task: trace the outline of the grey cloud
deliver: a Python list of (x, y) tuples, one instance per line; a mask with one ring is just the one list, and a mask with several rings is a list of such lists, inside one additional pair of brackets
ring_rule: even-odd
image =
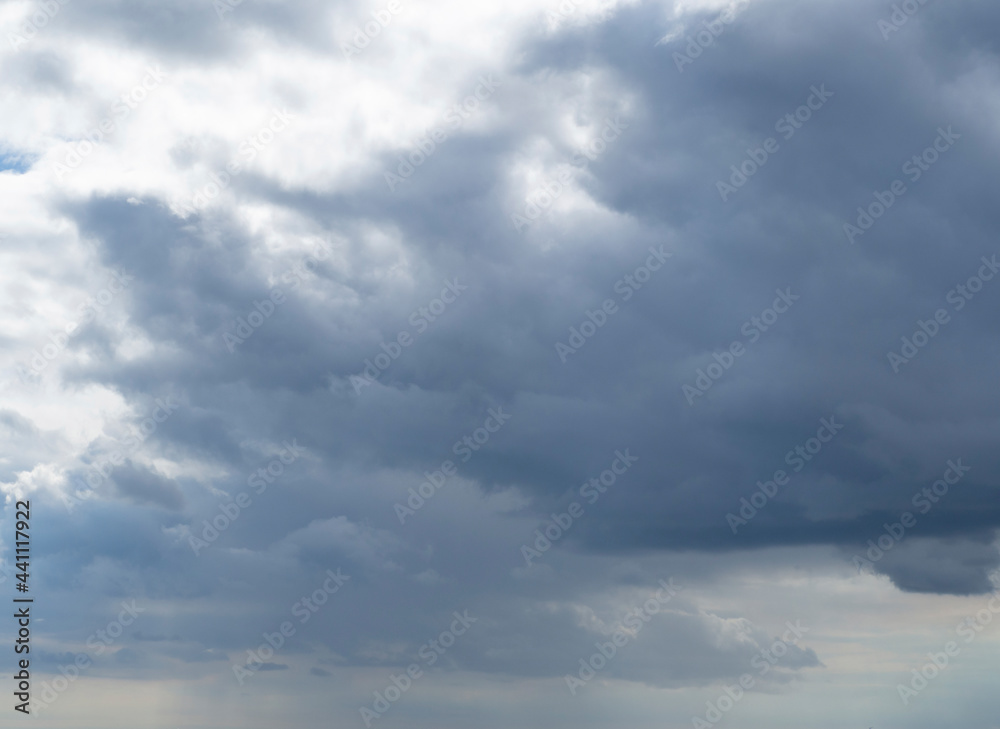
[[(93, 327), (86, 363), (61, 370), (67, 386), (104, 385), (141, 413), (170, 391), (184, 403), (143, 447), (190, 467), (177, 479), (132, 464), (114, 473), (115, 486), (67, 514), (56, 498), (39, 497), (54, 536), (41, 548), (46, 589), (161, 601), (167, 609), (146, 615), (122, 661), (173, 672), (171, 660), (208, 671), (256, 646), (318, 588), (325, 570), (343, 568), (352, 580), (302, 624), (281, 650), (350, 668), (403, 667), (465, 607), (482, 619), (437, 666), (499, 677), (559, 678), (603, 635), (578, 619), (581, 604), (613, 620), (600, 596), (651, 583), (652, 561), (677, 566), (702, 585), (751, 568), (781, 570), (808, 548), (826, 547), (844, 566), (959, 455), (975, 469), (874, 567), (903, 592), (967, 595), (989, 591), (1000, 510), (991, 506), (998, 472), (995, 290), (987, 286), (896, 375), (887, 356), (995, 251), (994, 134), (973, 79), (991, 67), (996, 10), (985, 3), (928, 6), (906, 29), (883, 41), (875, 25), (886, 9), (855, 1), (802, 3), (755, 2), (682, 74), (671, 59), (687, 40), (655, 45), (671, 27), (661, 7), (639, 2), (598, 23), (525, 39), (521, 54), (496, 71), (505, 83), (483, 111), (483, 126), (460, 129), (393, 193), (382, 177), (407, 149), (376, 150), (373, 172), (334, 192), (300, 189), (261, 173), (244, 175), (232, 188), (238, 200), (274, 205), (312, 235), (334, 234), (343, 244), (294, 288), (281, 279), (311, 248), (266, 257), (241, 215), (226, 207), (181, 218), (153, 195), (101, 194), (52, 204), (95, 243), (102, 263), (136, 275), (126, 303), (129, 324), (152, 344), (149, 353), (123, 356), (124, 329)], [(736, 614), (698, 608), (693, 598), (654, 621), (608, 670), (609, 677), (670, 689), (733, 680), (773, 637)], [(320, 43), (303, 29), (325, 16), (309, 4), (238, 6), (221, 41), (210, 5), (104, 5), (88, 21), (66, 9), (88, 35), (120, 38), (189, 60), (222, 63), (243, 57), (242, 31), (270, 17), (277, 42)], [(570, 166), (588, 126), (620, 114), (628, 126), (611, 147), (574, 178), (587, 203), (569, 191), (522, 235), (510, 223), (533, 186), (514, 173), (520, 163)], [(852, 246), (842, 228), (949, 124), (964, 136)], [(288, 438), (308, 449), (197, 557), (188, 544)], [(356, 394), (349, 380), (402, 331), (417, 334), (409, 318), (456, 276), (470, 288), (371, 384)], [(13, 415), (2, 423), (20, 452), (3, 479), (54, 458), (40, 429)], [(586, 512), (535, 566), (525, 571), (519, 547), (576, 500)], [(447, 458), (459, 472), (403, 526), (392, 508)], [(770, 135), (781, 148), (725, 203), (715, 185)], [(222, 339), (276, 285), (288, 299), (233, 353)], [(681, 390), (736, 340), (748, 350), (690, 406)], [(465, 462), (453, 446), (498, 405), (515, 417)], [(579, 490), (626, 447), (640, 460), (593, 504)], [(610, 297), (619, 308), (563, 365), (555, 348)], [(781, 468), (792, 478), (734, 534), (725, 520)], [(774, 125), (824, 83), (835, 95), (787, 140)], [(742, 329), (787, 288), (802, 297), (752, 343)], [(824, 663), (806, 639), (770, 677), (776, 686)], [(661, 243), (673, 256), (626, 300), (618, 287)], [(84, 616), (62, 614), (58, 638), (77, 641), (110, 620), (96, 607)], [(180, 170), (221, 153), (208, 139), (187, 146), (174, 139), (164, 150)], [(831, 415), (845, 426), (797, 471), (794, 454)], [(114, 447), (112, 432), (96, 438), (79, 454), (85, 463)], [(406, 258), (379, 242), (380, 233), (401, 241)]]
[(113, 479), (120, 494), (140, 504), (146, 503), (155, 504), (171, 510), (180, 510), (184, 504), (183, 495), (176, 483), (151, 470), (139, 468), (130, 462), (126, 462), (124, 466), (120, 467), (114, 472)]

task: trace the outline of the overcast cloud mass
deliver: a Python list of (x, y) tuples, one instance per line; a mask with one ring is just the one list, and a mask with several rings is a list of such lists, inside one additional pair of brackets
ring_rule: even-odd
[[(285, 0), (10, 0), (0, 5), (0, 182), (2, 457), (3, 727), (85, 728), (400, 729), (855, 729), (998, 729), (1000, 390), (997, 386), (1000, 223), (995, 197), (1000, 146), (1000, 6), (987, 0), (558, 0), (479, 3)], [(17, 618), (16, 501), (30, 501), (30, 715), (15, 711)]]

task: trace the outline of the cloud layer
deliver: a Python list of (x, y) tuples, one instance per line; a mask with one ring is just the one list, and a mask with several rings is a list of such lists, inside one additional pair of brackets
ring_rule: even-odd
[[(832, 726), (932, 726), (961, 706), (971, 726), (990, 727), (996, 702), (945, 674), (909, 705), (895, 688), (989, 599), (997, 567), (998, 391), (994, 386), (998, 255), (992, 187), (999, 138), (991, 121), (1000, 84), (993, 40), (998, 10), (987, 2), (913, 5), (914, 13), (862, 2), (551, 3), (480, 6), (218, 1), (5, 5), (3, 172), (4, 344), (4, 555), (11, 566), (15, 499), (35, 505), (39, 685), (84, 653), (93, 665), (43, 708), (50, 727), (112, 721), (102, 693), (131, 686), (122, 708), (156, 705), (155, 725), (216, 726), (228, 715), (248, 726), (339, 724), (421, 727), (688, 726), (748, 673), (754, 684), (732, 709), (747, 726), (792, 726), (820, 708)], [(624, 642), (578, 693), (566, 683), (617, 632)], [(141, 610), (110, 643), (89, 641), (132, 601)], [(985, 636), (963, 655), (967, 674), (988, 664)], [(669, 578), (681, 589), (654, 612), (643, 608)], [(475, 617), (459, 635), (454, 614)], [(349, 576), (333, 592), (330, 573)]]

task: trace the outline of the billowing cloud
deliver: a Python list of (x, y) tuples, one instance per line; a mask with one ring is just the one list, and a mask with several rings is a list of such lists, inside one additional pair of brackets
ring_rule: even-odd
[[(53, 728), (109, 721), (104, 686), (127, 693), (126, 703), (155, 700), (162, 723), (218, 725), (224, 712), (250, 727), (330, 723), (432, 727), (585, 725), (686, 726), (720, 711), (751, 726), (797, 726), (805, 712), (822, 712), (834, 726), (868, 724), (928, 728), (958, 704), (982, 727), (997, 708), (946, 677), (905, 703), (897, 690), (971, 618), (982, 641), (952, 657), (982, 668), (997, 567), (998, 393), (994, 383), (999, 258), (991, 192), (997, 151), (996, 8), (989, 4), (817, 2), (573, 2), (477, 6), (292, 2), (52, 2), (5, 6), (3, 185), (3, 404), (4, 584), (15, 584), (14, 502), (31, 500), (39, 704)], [(70, 663), (81, 677), (55, 683)]]

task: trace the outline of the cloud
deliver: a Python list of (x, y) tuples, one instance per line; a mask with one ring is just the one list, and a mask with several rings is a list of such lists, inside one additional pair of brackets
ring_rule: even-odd
[[(45, 670), (57, 670), (132, 597), (148, 607), (100, 671), (133, 669), (161, 685), (195, 676), (236, 695), (230, 667), (276, 631), (286, 639), (253, 680), (301, 712), (289, 726), (314, 725), (319, 699), (287, 676), (332, 677), (344, 717), (448, 630), (458, 609), (480, 620), (428, 669), (424, 698), (397, 712), (407, 726), (429, 726), (466, 695), (499, 703), (505, 719), (536, 726), (505, 704), (502, 687), (556, 687), (658, 582), (676, 575), (688, 588), (601, 672), (608, 698), (652, 690), (687, 722), (680, 689), (696, 692), (738, 680), (796, 619), (820, 621), (761, 682), (760, 694), (843, 697), (830, 686), (891, 684), (890, 669), (924, 634), (914, 621), (908, 641), (849, 649), (826, 605), (848, 594), (876, 621), (888, 599), (927, 610), (991, 590), (1000, 510), (991, 506), (997, 476), (994, 287), (982, 260), (997, 254), (991, 187), (997, 149), (993, 6), (929, 4), (886, 38), (878, 25), (893, 10), (863, 2), (750, 1), (723, 26), (714, 24), (727, 3), (574, 3), (557, 18), (536, 4), (403, 6), (356, 57), (341, 48), (382, 6), (241, 2), (219, 17), (212, 3), (106, 2), (62, 7), (31, 42), (3, 57), (12, 123), (5, 137), (4, 323), (1, 487), (9, 503), (29, 497), (49, 531), (33, 546), (49, 608)], [(97, 486), (86, 480), (168, 397), (180, 404)], [(157, 63), (167, 77), (96, 143), (85, 137)], [(917, 523), (861, 576), (852, 562), (908, 511)], [(972, 469), (925, 513), (914, 500), (957, 458)], [(513, 414), (510, 423), (476, 441), (494, 408)], [(101, 293), (116, 271), (132, 282), (109, 302)], [(581, 514), (555, 536), (539, 536), (573, 506)], [(351, 575), (336, 595), (322, 588), (330, 569)], [(521, 547), (548, 539), (552, 546), (526, 566)], [(394, 506), (419, 497), (423, 504), (401, 525)], [(49, 363), (26, 383), (17, 373), (36, 356)], [(609, 470), (624, 449), (639, 459), (624, 474)], [(305, 449), (295, 463), (276, 461), (288, 441)], [(66, 176), (55, 168), (75, 152), (84, 159)], [(564, 713), (596, 727), (602, 715)], [(900, 369), (890, 355), (915, 349)], [(452, 462), (443, 485), (430, 475)]]

